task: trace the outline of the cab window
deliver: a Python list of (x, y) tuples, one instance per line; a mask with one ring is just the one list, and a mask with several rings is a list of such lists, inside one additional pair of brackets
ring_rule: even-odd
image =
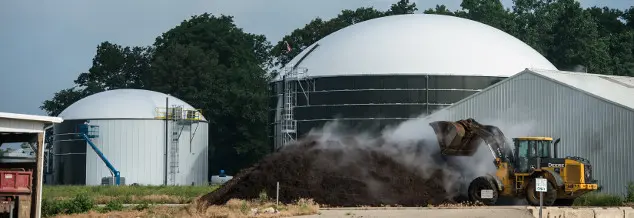
[(550, 157), (550, 148), (549, 150), (550, 141), (536, 141), (537, 149), (537, 155), (543, 158)]
[(529, 158), (543, 157), (542, 158), (550, 157), (550, 151), (549, 147), (550, 145), (549, 141), (526, 140), (522, 141), (519, 141), (518, 152), (518, 157)]
[(521, 141), (519, 142), (518, 151), (518, 157), (528, 157), (529, 147), (528, 141)]

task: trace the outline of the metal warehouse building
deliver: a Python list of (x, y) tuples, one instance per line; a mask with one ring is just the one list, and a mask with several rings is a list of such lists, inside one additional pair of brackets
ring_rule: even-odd
[(473, 118), (480, 123), (498, 126), (508, 138), (523, 136), (549, 136), (562, 139), (557, 152), (563, 156), (578, 156), (588, 159), (591, 163), (594, 177), (603, 188), (602, 191), (615, 194), (622, 194), (626, 192), (627, 181), (634, 181), (634, 173), (631, 168), (634, 164), (634, 92), (634, 78), (626, 77), (530, 69), (520, 73), (424, 118), (429, 121), (444, 120), (452, 121), (469, 118)]
[(270, 131), (271, 143), (277, 148), (315, 128), (319, 128), (329, 121), (338, 120), (352, 127), (358, 127), (366, 131), (374, 127), (378, 130), (386, 125), (394, 124), (429, 113), (456, 102), (529, 67), (557, 70), (549, 61), (532, 48), (507, 33), (487, 25), (466, 19), (442, 15), (412, 14), (383, 17), (359, 23), (334, 32), (306, 48), (287, 65), (284, 73), (270, 84)]
[[(91, 185), (112, 184), (114, 171), (120, 172), (121, 182), (126, 184), (157, 185), (177, 185), (206, 184), (208, 180), (208, 123), (199, 111), (180, 99), (161, 93), (146, 90), (128, 89), (117, 89), (94, 94), (78, 101), (64, 110), (59, 116), (64, 118), (64, 122), (54, 125), (54, 137), (52, 158), (53, 166), (53, 184), (68, 185)], [(111, 163), (113, 170), (108, 167), (105, 162)], [(106, 162), (97, 153), (102, 152)], [(93, 145), (98, 149), (93, 149)]]

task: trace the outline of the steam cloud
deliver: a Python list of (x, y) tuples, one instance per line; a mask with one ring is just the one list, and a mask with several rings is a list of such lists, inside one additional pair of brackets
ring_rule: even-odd
[[(469, 157), (444, 157), (440, 155), (440, 150), (436, 136), (428, 121), (424, 118), (416, 119), (406, 121), (394, 127), (384, 129), (380, 134), (365, 132), (350, 134), (346, 126), (336, 121), (325, 124), (322, 129), (313, 129), (307, 136), (317, 138), (318, 146), (314, 149), (336, 149), (342, 152), (344, 157), (334, 163), (330, 160), (322, 160), (332, 167), (344, 167), (350, 165), (363, 166), (363, 163), (358, 163), (358, 155), (354, 150), (359, 148), (377, 151), (387, 155), (395, 161), (409, 168), (425, 179), (429, 179), (438, 169), (444, 173), (443, 184), (448, 199), (466, 195), (469, 183), (477, 177), (489, 174), (494, 174), (496, 170), (491, 152), (487, 146), (482, 144), (474, 155)], [(501, 121), (491, 120), (478, 120), (478, 122), (499, 127), (507, 138), (530, 134), (529, 130), (536, 126), (533, 122), (520, 125), (508, 125)], [(373, 193), (382, 193), (381, 183), (372, 179), (366, 174), (367, 169), (360, 167), (361, 175), (366, 175), (363, 180)], [(510, 141), (508, 145), (512, 145)]]

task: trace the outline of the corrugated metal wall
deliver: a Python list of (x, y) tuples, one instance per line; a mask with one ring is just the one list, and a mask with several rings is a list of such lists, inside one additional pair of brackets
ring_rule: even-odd
[(197, 185), (207, 184), (208, 178), (208, 123), (199, 122), (199, 123), (186, 126), (183, 130), (179, 139), (180, 152), (179, 155), (179, 171), (176, 182), (183, 185), (191, 185), (192, 182)]
[(456, 120), (471, 117), (484, 124), (489, 124), (499, 126), (508, 138), (523, 135), (543, 135), (562, 139), (558, 150), (560, 156), (579, 156), (590, 160), (593, 166), (594, 176), (603, 188), (603, 192), (622, 194), (626, 191), (626, 185), (628, 181), (634, 181), (634, 174), (632, 170), (634, 163), (634, 115), (633, 111), (592, 96), (572, 88), (530, 73), (524, 73), (507, 81), (502, 82), (496, 86), (425, 118), (432, 120)]
[[(164, 168), (165, 126), (163, 120), (91, 120), (90, 125), (99, 125), (99, 137), (94, 139), (96, 145), (120, 172), (122, 177), (125, 177), (126, 184), (138, 183), (144, 185), (162, 185), (164, 180)], [(190, 127), (184, 128), (181, 134), (179, 146), (179, 173), (176, 180), (180, 185), (201, 184), (205, 184), (207, 180), (208, 154), (208, 136), (207, 131), (208, 123), (200, 122), (195, 134), (192, 133), (190, 138)], [(86, 185), (99, 185), (103, 177), (111, 176), (108, 169), (98, 156), (92, 149), (87, 149), (86, 160)], [(172, 136), (171, 131), (172, 123), (168, 124), (170, 141)], [(195, 129), (197, 124), (193, 124), (191, 129)]]

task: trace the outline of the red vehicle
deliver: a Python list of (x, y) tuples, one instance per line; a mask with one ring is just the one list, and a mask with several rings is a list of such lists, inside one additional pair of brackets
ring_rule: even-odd
[[(20, 197), (25, 197), (29, 198), (32, 192), (32, 187), (33, 173), (32, 169), (22, 168), (0, 168), (0, 213), (9, 214), (9, 217), (18, 217), (19, 209)], [(17, 166), (22, 164), (14, 162), (29, 162), (29, 159), (23, 160), (18, 160), (22, 158), (9, 157), (8, 159), (14, 159), (7, 161), (7, 157), (2, 157), (3, 161), (0, 162), (12, 162)], [(6, 167), (6, 164), (0, 164)]]

